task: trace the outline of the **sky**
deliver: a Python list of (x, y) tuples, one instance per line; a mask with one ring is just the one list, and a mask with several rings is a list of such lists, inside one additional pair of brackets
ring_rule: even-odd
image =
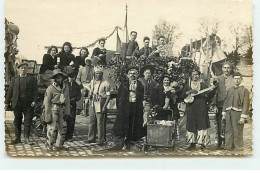
[[(102, 37), (109, 35), (113, 30), (115, 26), (123, 27), (125, 19), (125, 7), (127, 2), (128, 8), (128, 31), (134, 30), (138, 32), (137, 42), (142, 46), (142, 40), (144, 36), (148, 36), (152, 39), (152, 32), (156, 24), (162, 19), (178, 25), (178, 32), (182, 33), (180, 39), (176, 41), (173, 52), (179, 52), (184, 45), (189, 43), (191, 39), (200, 39), (201, 35), (199, 31), (199, 19), (202, 17), (216, 18), (221, 21), (221, 27), (218, 33), (219, 37), (229, 43), (233, 42), (228, 25), (237, 23), (248, 24), (252, 23), (252, 1), (234, 1), (218, 0), (220, 1), (190, 0), (124, 0), (97, 0), (93, 1), (87, 0), (12, 0), (6, 0), (5, 4), (6, 6), (5, 11), (6, 17), (9, 21), (14, 23), (18, 26), (20, 30), (18, 42), (19, 51), (19, 55), (31, 59), (37, 60), (38, 63), (42, 63), (42, 58), (46, 51), (45, 46), (53, 45), (60, 46), (66, 41), (71, 42), (73, 46), (79, 47), (87, 45)], [(108, 40), (106, 45), (107, 49), (115, 49), (116, 45), (115, 39), (115, 35)], [(229, 44), (226, 50), (230, 51), (233, 47)], [(73, 53), (78, 56), (78, 50), (74, 50)]]

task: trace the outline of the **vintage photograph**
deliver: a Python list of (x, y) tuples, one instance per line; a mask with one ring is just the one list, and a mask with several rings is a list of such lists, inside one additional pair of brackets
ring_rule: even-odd
[(207, 0), (99, 0), (95, 1), (85, 0), (5, 0), (5, 84), (5, 152), (8, 157), (71, 158), (97, 158), (118, 157), (122, 158), (183, 157), (217, 157), (241, 157), (253, 155), (253, 136), (252, 132), (254, 115), (252, 114), (253, 92), (253, 50), (253, 4), (251, 0)]

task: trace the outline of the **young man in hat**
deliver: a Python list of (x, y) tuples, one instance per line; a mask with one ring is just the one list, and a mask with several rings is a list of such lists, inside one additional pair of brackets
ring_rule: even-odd
[(81, 98), (77, 104), (77, 108), (82, 110), (82, 114), (85, 116), (87, 113), (87, 104), (88, 100), (86, 100), (85, 96), (86, 92), (84, 91), (86, 91), (84, 86), (90, 85), (89, 84), (93, 78), (94, 74), (94, 66), (93, 68), (91, 58), (86, 58), (85, 63), (86, 64), (83, 68), (83, 66), (80, 66), (79, 71), (77, 75), (76, 81), (81, 87), (82, 88), (81, 93)]
[(224, 116), (221, 118), (226, 120), (225, 139), (225, 145), (224, 149), (232, 149), (234, 148), (238, 150), (243, 150), (244, 143), (243, 142), (243, 129), (245, 121), (246, 120), (248, 116), (249, 106), (249, 91), (245, 87), (241, 85), (242, 81), (242, 75), (239, 73), (235, 73), (233, 77), (234, 79), (234, 86), (230, 88), (229, 88), (226, 99), (223, 105), (222, 115)]
[(136, 141), (140, 139), (144, 136), (143, 123), (143, 106), (144, 88), (141, 82), (137, 79), (139, 71), (138, 67), (131, 67), (127, 70), (127, 74), (128, 80), (125, 82), (120, 84), (118, 91), (116, 102), (118, 111), (115, 122), (113, 128), (113, 133), (115, 137), (114, 143), (115, 145), (114, 149), (122, 149), (125, 145), (127, 149), (130, 149), (130, 142)]
[(89, 105), (89, 126), (88, 139), (87, 143), (95, 143), (96, 141), (96, 134), (98, 138), (98, 140), (97, 144), (101, 145), (105, 142), (106, 138), (105, 130), (106, 126), (106, 116), (107, 106), (110, 100), (110, 85), (107, 81), (103, 79), (103, 68), (102, 68), (98, 66), (94, 68), (95, 71), (94, 75), (94, 79), (92, 80), (87, 88), (89, 92), (89, 96), (90, 100)]
[(48, 150), (52, 150), (54, 146), (54, 143), (56, 143), (55, 146), (56, 149), (62, 149), (65, 139), (66, 131), (67, 127), (66, 122), (67, 117), (71, 115), (70, 104), (69, 89), (68, 85), (64, 82), (67, 77), (66, 73), (62, 73), (60, 69), (54, 69), (52, 79), (54, 79), (54, 82), (47, 88), (43, 104), (45, 116), (45, 119), (49, 119), (47, 121), (47, 148)]
[(225, 62), (222, 66), (222, 68), (223, 74), (217, 77), (217, 89), (218, 87), (216, 94), (216, 100), (217, 112), (215, 118), (216, 116), (216, 121), (217, 139), (218, 137), (217, 144), (217, 149), (221, 149), (222, 146), (224, 142), (224, 138), (221, 137), (221, 129), (222, 111), (224, 102), (227, 95), (227, 93), (228, 89), (234, 86), (234, 80), (231, 74), (231, 65), (229, 62)]
[(10, 104), (10, 102), (14, 112), (14, 119), (13, 123), (15, 128), (15, 138), (12, 142), (12, 144), (16, 144), (21, 143), (21, 128), (23, 116), (24, 116), (24, 142), (27, 144), (31, 145), (33, 144), (30, 140), (29, 138), (32, 121), (33, 115), (33, 108), (36, 104), (38, 98), (38, 94), (37, 83), (36, 78), (28, 74), (28, 64), (24, 63), (23, 63), (18, 66), (19, 75), (12, 78), (11, 81), (6, 97), (5, 103), (7, 108)]
[(76, 74), (74, 70), (71, 68), (67, 71), (68, 79), (66, 82), (69, 88), (69, 92), (70, 102), (71, 113), (66, 120), (67, 124), (67, 130), (65, 138), (65, 140), (71, 142), (72, 140), (73, 135), (75, 126), (76, 114), (76, 102), (80, 100), (81, 96), (81, 87), (76, 83), (75, 78)]
[(153, 93), (154, 88), (158, 85), (158, 83), (154, 81), (152, 77), (154, 70), (155, 69), (151, 66), (146, 65), (141, 71), (142, 74), (143, 72), (143, 77), (138, 80), (143, 84), (144, 88), (144, 99), (143, 103), (144, 109), (143, 117), (144, 123), (143, 125), (146, 125), (150, 111), (151, 111), (151, 107), (153, 106), (151, 100)]

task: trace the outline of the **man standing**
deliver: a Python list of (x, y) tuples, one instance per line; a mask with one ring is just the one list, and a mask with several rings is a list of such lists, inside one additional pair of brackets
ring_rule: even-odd
[(218, 89), (216, 95), (216, 105), (218, 110), (216, 114), (216, 115), (217, 135), (218, 139), (217, 149), (221, 149), (221, 147), (224, 141), (224, 138), (221, 137), (221, 127), (222, 111), (224, 102), (227, 95), (227, 92), (229, 88), (233, 87), (234, 83), (233, 76), (232, 78), (231, 71), (231, 65), (229, 62), (225, 62), (222, 66), (222, 68), (223, 74), (217, 77), (218, 87)]
[(80, 66), (79, 71), (77, 76), (76, 81), (83, 89), (81, 90), (81, 94), (82, 94), (81, 98), (77, 103), (77, 109), (78, 109), (82, 110), (82, 114), (85, 116), (87, 113), (87, 101), (84, 97), (86, 93), (85, 92), (84, 86), (86, 86), (90, 83), (93, 78), (94, 74), (94, 67), (90, 64), (92, 64), (92, 62), (90, 58), (86, 58), (85, 63), (87, 64), (83, 67), (84, 66)]
[(243, 129), (245, 121), (246, 120), (248, 116), (249, 106), (249, 91), (243, 86), (241, 86), (242, 78), (241, 74), (239, 73), (235, 73), (234, 76), (234, 86), (229, 89), (227, 95), (226, 99), (224, 103), (222, 112), (223, 118), (221, 118), (226, 120), (225, 139), (225, 146), (224, 148), (229, 150), (234, 148), (238, 150), (243, 150), (244, 143), (243, 142)]
[(130, 149), (130, 142), (136, 141), (140, 139), (144, 136), (143, 131), (143, 106), (144, 88), (141, 82), (137, 80), (138, 73), (139, 69), (136, 67), (130, 67), (127, 71), (128, 80), (125, 82), (120, 84), (118, 92), (116, 101), (118, 112), (113, 128), (113, 133), (115, 137), (114, 141), (115, 145), (114, 149), (122, 149), (125, 143), (127, 149)]
[(139, 46), (137, 42), (136, 43), (137, 33), (136, 31), (131, 31), (130, 35), (131, 39), (131, 41), (130, 39), (127, 45), (126, 54), (127, 58), (126, 56), (127, 59), (131, 59), (131, 56), (136, 56), (138, 52), (139, 48)]
[(65, 140), (71, 142), (72, 140), (75, 126), (76, 114), (76, 102), (80, 100), (81, 96), (81, 91), (80, 93), (81, 88), (75, 81), (75, 77), (76, 73), (75, 72), (71, 67), (67, 73), (68, 77), (68, 81), (66, 82), (68, 86), (69, 90), (69, 94), (70, 104), (71, 112), (70, 116), (68, 116), (66, 120), (67, 124), (67, 130), (65, 138)]
[(89, 105), (89, 128), (88, 139), (87, 143), (92, 143), (96, 142), (96, 133), (98, 137), (98, 145), (102, 145), (105, 141), (106, 116), (107, 106), (110, 100), (110, 86), (108, 82), (109, 81), (104, 80), (103, 77), (103, 70), (102, 68), (97, 66), (98, 67), (95, 67), (94, 79), (92, 80), (87, 88), (89, 91), (89, 96), (90, 100)]
[(143, 85), (144, 87), (144, 96), (143, 107), (144, 105), (143, 122), (144, 120), (143, 125), (145, 126), (148, 120), (149, 113), (150, 113), (152, 105), (151, 98), (152, 97), (154, 88), (158, 85), (157, 84), (152, 78), (153, 72), (154, 72), (154, 68), (152, 66), (148, 66), (148, 65), (144, 67), (142, 71), (143, 71), (143, 73), (144, 77), (139, 79)]
[(19, 75), (12, 78), (11, 81), (7, 94), (5, 103), (7, 107), (11, 103), (12, 107), (14, 111), (14, 119), (13, 123), (15, 128), (15, 138), (12, 142), (12, 144), (16, 144), (21, 143), (21, 128), (23, 116), (24, 116), (24, 142), (27, 144), (31, 145), (33, 144), (30, 140), (29, 138), (32, 121), (33, 115), (33, 108), (36, 104), (36, 102), (38, 98), (37, 93), (38, 93), (37, 84), (36, 78), (27, 74), (28, 70), (28, 64), (24, 63), (23, 63), (18, 66)]
[(149, 37), (144, 37), (143, 41), (144, 43), (144, 47), (139, 50), (138, 54), (140, 57), (143, 56), (147, 58), (152, 52), (152, 48), (150, 46), (149, 48), (150, 38)]

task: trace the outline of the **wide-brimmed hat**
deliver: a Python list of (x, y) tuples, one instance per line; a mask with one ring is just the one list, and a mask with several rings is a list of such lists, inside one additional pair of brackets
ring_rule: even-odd
[(140, 70), (140, 74), (141, 74), (145, 73), (143, 72), (149, 69), (151, 72), (151, 74), (154, 74), (155, 68), (155, 66), (150, 64), (148, 65), (147, 65), (141, 68)]
[(22, 63), (17, 66), (18, 69), (23, 66), (28, 66), (26, 67), (30, 66), (26, 63)]
[(126, 71), (126, 73), (127, 73), (132, 70), (136, 70), (139, 74), (139, 68), (135, 66), (129, 66)]
[(54, 69), (56, 70), (53, 70), (53, 74), (51, 78), (53, 79), (59, 74), (64, 75), (62, 76), (66, 77), (68, 76), (64, 73), (60, 71), (62, 70), (58, 69)]
[(75, 69), (74, 71), (73, 67), (69, 66), (66, 67), (66, 72), (67, 76), (72, 78), (76, 76)]

